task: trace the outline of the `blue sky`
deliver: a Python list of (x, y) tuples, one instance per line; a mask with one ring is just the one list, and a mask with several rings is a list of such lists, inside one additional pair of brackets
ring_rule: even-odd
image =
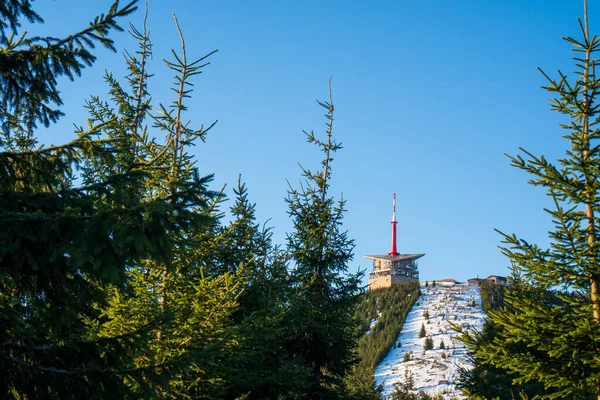
[[(284, 243), (291, 226), (284, 199), (290, 182), (296, 187), (301, 172), (297, 164), (316, 169), (321, 154), (306, 142), (302, 130), (324, 131), (323, 111), (314, 100), (327, 98), (327, 80), (331, 74), (335, 108), (334, 134), (344, 147), (335, 157), (331, 193), (348, 199), (345, 226), (357, 243), (351, 270), (371, 268), (363, 255), (389, 252), (392, 192), (398, 194), (398, 248), (401, 253), (427, 253), (420, 261), (421, 280), (449, 277), (464, 280), (475, 275), (508, 274), (508, 261), (497, 248), (501, 238), (493, 228), (516, 234), (532, 243), (547, 245), (551, 219), (541, 208), (551, 206), (542, 189), (527, 186), (528, 174), (510, 167), (504, 153), (516, 154), (519, 146), (555, 160), (568, 148), (558, 124), (565, 119), (549, 109), (538, 65), (553, 76), (559, 68), (570, 74), (573, 70), (570, 48), (560, 37), (579, 34), (577, 19), (582, 13), (582, 2), (569, 0), (340, 1), (169, 1), (149, 0), (148, 23), (154, 48), (152, 93), (155, 100), (169, 104), (172, 75), (161, 60), (180, 46), (171, 14), (176, 13), (186, 39), (188, 57), (195, 58), (217, 49), (204, 73), (196, 78), (188, 116), (196, 125), (219, 121), (206, 142), (194, 149), (202, 174), (215, 173), (214, 189), (226, 184), (229, 195), (241, 172), (261, 222), (270, 219), (277, 242)], [(43, 143), (61, 143), (73, 137), (73, 123), (85, 124), (83, 101), (91, 95), (109, 96), (102, 78), (105, 70), (124, 76), (122, 49), (135, 50), (135, 44), (126, 32), (115, 35), (118, 54), (99, 49), (99, 61), (74, 82), (62, 81), (66, 117), (39, 137)], [(106, 10), (112, 1), (39, 0), (34, 4), (47, 23), (29, 28), (31, 33), (60, 36), (85, 26), (92, 17)], [(590, 3), (591, 32), (600, 32), (600, 8)], [(128, 20), (140, 27), (144, 16), (141, 8)]]

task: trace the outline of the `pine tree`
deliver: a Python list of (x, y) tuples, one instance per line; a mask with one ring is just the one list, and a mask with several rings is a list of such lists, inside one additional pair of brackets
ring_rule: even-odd
[(144, 369), (132, 364), (130, 355), (135, 348), (143, 347), (149, 326), (125, 330), (118, 335), (101, 335), (88, 321), (96, 321), (96, 327), (104, 321), (99, 307), (107, 304), (107, 292), (125, 288), (127, 268), (143, 259), (165, 260), (169, 253), (160, 240), (171, 227), (170, 221), (180, 205), (171, 203), (165, 198), (145, 201), (129, 195), (140, 190), (148, 172), (142, 168), (106, 172), (101, 179), (76, 187), (77, 178), (84, 175), (83, 166), (88, 164), (107, 165), (124, 156), (124, 146), (121, 140), (96, 139), (104, 124), (91, 122), (70, 143), (36, 149), (35, 127), (37, 123), (49, 124), (60, 116), (60, 110), (51, 108), (48, 104), (61, 105), (56, 83), (59, 76), (75, 77), (96, 58), (89, 52), (96, 42), (111, 48), (113, 42), (106, 36), (111, 29), (120, 30), (115, 19), (133, 12), (133, 2), (120, 9), (116, 1), (107, 14), (99, 17), (87, 29), (64, 39), (7, 36), (7, 29), (17, 31), (19, 15), (36, 22), (42, 20), (31, 10), (29, 1), (3, 2), (0, 12), (4, 59), (1, 63), (3, 151), (0, 155), (0, 220), (2, 224), (0, 259), (0, 367), (0, 391), (16, 398), (63, 398), (109, 396), (125, 397), (130, 393), (125, 381), (137, 382)]
[[(403, 285), (397, 285), (387, 288), (382, 288), (375, 291), (368, 291), (360, 296), (361, 300), (356, 308), (356, 316), (361, 325), (360, 331), (362, 334), (357, 351), (359, 363), (353, 367), (351, 372), (346, 379), (352, 399), (380, 399), (382, 388), (374, 382), (374, 372), (376, 367), (386, 356), (400, 332), (408, 314), (418, 297), (419, 288), (418, 283), (413, 282)], [(373, 318), (378, 321), (374, 328), (370, 328)], [(396, 348), (402, 347), (402, 343), (398, 340)]]
[[(513, 400), (517, 394), (524, 399), (536, 398), (535, 395), (544, 398), (556, 392), (556, 390), (545, 389), (539, 382), (531, 381), (525, 384), (518, 384), (513, 381), (519, 376), (503, 368), (494, 366), (479, 357), (482, 347), (491, 346), (499, 333), (499, 327), (489, 320), (484, 323), (481, 332), (463, 332), (459, 339), (468, 347), (469, 368), (458, 367), (459, 377), (457, 385), (469, 398), (480, 399), (497, 398), (501, 400)], [(522, 344), (512, 349), (513, 353), (521, 350)]]
[(324, 140), (317, 139), (314, 132), (306, 133), (308, 142), (317, 145), (323, 153), (322, 170), (315, 172), (302, 168), (304, 182), (299, 190), (290, 188), (287, 200), (294, 230), (288, 237), (288, 249), (293, 263), (292, 280), (295, 291), (287, 317), (289, 330), (287, 347), (292, 354), (303, 359), (310, 372), (306, 395), (314, 399), (342, 396), (343, 379), (355, 362), (354, 353), (357, 343), (358, 330), (353, 314), (360, 290), (361, 273), (353, 275), (348, 273), (348, 263), (352, 260), (354, 243), (342, 229), (345, 200), (335, 201), (328, 193), (333, 155), (342, 146), (333, 139), (333, 123), (334, 109), (330, 90), (329, 102), (318, 102), (326, 111), (326, 136)]
[[(194, 131), (183, 118), (186, 98), (190, 96), (189, 79), (207, 64), (187, 61), (182, 37), (182, 53), (167, 63), (176, 73), (176, 98), (171, 107), (151, 107), (147, 84), (151, 48), (145, 29), (141, 33), (132, 26), (132, 32), (140, 42), (140, 50), (133, 55), (127, 53), (129, 92), (108, 73), (111, 101), (105, 103), (95, 96), (86, 104), (90, 114), (87, 128), (79, 127), (76, 139), (66, 145), (36, 149), (32, 128), (37, 121), (53, 122), (51, 110), (27, 109), (16, 100), (6, 109), (5, 138), (2, 144), (8, 151), (0, 153), (0, 218), (4, 228), (0, 236), (1, 248), (0, 303), (0, 391), (16, 398), (80, 398), (105, 397), (214, 398), (222, 394), (224, 380), (231, 374), (219, 361), (229, 359), (235, 343), (231, 320), (244, 278), (233, 274), (208, 275), (203, 272), (213, 263), (222, 238), (219, 232), (218, 207), (222, 197), (207, 188), (212, 176), (201, 177), (186, 149), (206, 134), (213, 124)], [(102, 21), (127, 14), (115, 5)], [(152, 136), (145, 121), (149, 119), (161, 137)], [(89, 40), (104, 36), (93, 28)], [(80, 187), (73, 185), (80, 178), (84, 185)]]
[(224, 397), (258, 399), (292, 396), (296, 393), (301, 393), (306, 383), (306, 368), (299, 360), (291, 358), (283, 348), (287, 339), (284, 319), (290, 294), (289, 279), (287, 271), (287, 255), (272, 243), (272, 229), (256, 223), (255, 205), (248, 200), (248, 191), (240, 176), (237, 187), (233, 189), (236, 199), (230, 210), (235, 219), (228, 225), (222, 227), (222, 235), (224, 239), (220, 247), (218, 264), (223, 271), (234, 271), (243, 266), (243, 290), (237, 299), (239, 305), (232, 315), (233, 327), (238, 344), (230, 359), (224, 362), (230, 365)]
[(33, 132), (39, 122), (46, 126), (57, 121), (63, 114), (58, 107), (63, 104), (57, 85), (58, 78), (65, 76), (71, 80), (80, 75), (85, 67), (92, 65), (97, 60), (91, 49), (99, 44), (115, 52), (113, 40), (107, 35), (112, 31), (122, 31), (116, 20), (132, 13), (136, 8), (136, 0), (132, 1), (123, 7), (119, 7), (119, 2), (115, 1), (106, 14), (99, 15), (84, 29), (64, 38), (46, 37), (30, 37), (19, 31), (21, 24), (20, 20), (25, 19), (30, 23), (43, 23), (42, 17), (32, 9), (32, 0), (5, 0), (0, 5), (0, 45), (2, 49), (0, 61), (0, 122), (4, 138), (1, 144), (5, 149), (33, 149), (37, 141)]
[(600, 38), (589, 34), (586, 2), (584, 0), (584, 21), (580, 23), (583, 39), (565, 38), (574, 48), (577, 76), (572, 80), (559, 71), (557, 80), (542, 72), (548, 81), (546, 89), (556, 97), (550, 101), (552, 109), (568, 117), (569, 121), (560, 126), (566, 130), (565, 137), (569, 142), (565, 157), (554, 163), (543, 156), (536, 156), (523, 149), (523, 155), (510, 157), (512, 165), (532, 175), (531, 184), (544, 187), (554, 203), (554, 209), (548, 211), (556, 228), (550, 232), (551, 246), (545, 249), (520, 239), (515, 235), (504, 235), (505, 246), (502, 252), (512, 261), (513, 283), (505, 298), (506, 307), (490, 314), (490, 319), (502, 330), (492, 343), (484, 343), (475, 354), (481, 361), (508, 370), (516, 375), (515, 383), (539, 382), (555, 392), (547, 398), (600, 398), (600, 348), (596, 345), (600, 340), (600, 304), (599, 300), (600, 280), (599, 226), (597, 216), (600, 211), (600, 146), (595, 142), (600, 136), (598, 126), (600, 119), (599, 111), (600, 79), (594, 74), (599, 61), (597, 54), (600, 44)]
[(95, 96), (87, 104), (93, 121), (99, 123), (106, 138), (124, 144), (122, 155), (111, 164), (88, 163), (85, 178), (93, 183), (116, 171), (143, 168), (149, 172), (144, 176), (143, 187), (136, 193), (129, 193), (129, 197), (152, 203), (161, 200), (170, 212), (166, 231), (155, 239), (166, 251), (165, 257), (145, 257), (127, 269), (128, 285), (122, 288), (117, 287), (108, 293), (108, 304), (100, 309), (105, 320), (98, 332), (102, 335), (118, 335), (150, 326), (145, 347), (130, 352), (132, 367), (139, 370), (140, 379), (126, 381), (131, 390), (144, 396), (148, 392), (162, 398), (214, 398), (222, 395), (227, 380), (232, 374), (227, 362), (235, 350), (238, 339), (233, 324), (233, 313), (238, 307), (237, 299), (242, 291), (246, 272), (243, 264), (227, 271), (223, 271), (223, 243), (227, 243), (227, 232), (223, 231), (219, 223), (222, 195), (207, 188), (213, 175), (201, 176), (188, 149), (198, 141), (203, 140), (215, 123), (195, 129), (184, 119), (187, 111), (186, 100), (191, 94), (191, 78), (208, 65), (206, 58), (215, 52), (194, 61), (188, 61), (183, 35), (175, 18), (175, 23), (181, 39), (181, 52), (173, 52), (175, 60), (165, 62), (175, 73), (174, 99), (170, 106), (161, 105), (153, 106), (147, 91), (152, 50), (146, 27), (140, 31), (132, 27), (132, 33), (139, 43), (139, 49), (135, 54), (125, 53), (129, 73), (126, 79), (129, 87), (124, 86), (109, 73), (106, 77), (111, 97), (108, 103)]
[(424, 323), (423, 322), (419, 333), (419, 338), (422, 338), (426, 336), (426, 332)]
[(431, 337), (427, 337), (425, 340), (424, 345), (424, 349), (425, 351), (430, 350), (432, 350), (434, 346), (433, 340)]
[(445, 344), (443, 340), (443, 338), (440, 342), (439, 348), (443, 350), (444, 348), (445, 350)]

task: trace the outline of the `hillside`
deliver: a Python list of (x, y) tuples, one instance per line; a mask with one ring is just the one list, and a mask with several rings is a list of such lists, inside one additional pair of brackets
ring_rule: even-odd
[(360, 337), (358, 345), (357, 355), (360, 360), (359, 364), (355, 367), (349, 379), (355, 390), (365, 389), (373, 385), (373, 379), (375, 368), (383, 359), (394, 344), (408, 314), (419, 297), (419, 287), (417, 282), (405, 285), (400, 285), (389, 288), (383, 288), (364, 293), (361, 300), (357, 305), (355, 315), (360, 324)]
[[(443, 283), (435, 286), (421, 287), (422, 295), (413, 307), (407, 317), (396, 344), (376, 368), (375, 377), (377, 384), (383, 384), (385, 395), (389, 395), (394, 388), (394, 383), (406, 382), (411, 375), (415, 390), (425, 392), (431, 395), (440, 394), (445, 398), (463, 398), (455, 385), (459, 367), (467, 366), (465, 346), (457, 340), (457, 333), (452, 329), (453, 325), (481, 330), (484, 320), (484, 314), (481, 307), (481, 297), (477, 286), (461, 284)], [(433, 349), (425, 351), (423, 346), (429, 337), (433, 342)], [(421, 326), (425, 326), (426, 336), (420, 337)], [(440, 349), (440, 345), (443, 340), (444, 349)]]

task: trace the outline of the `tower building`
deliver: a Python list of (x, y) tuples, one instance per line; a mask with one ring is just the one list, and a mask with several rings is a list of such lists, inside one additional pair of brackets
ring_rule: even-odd
[(391, 250), (388, 254), (380, 255), (367, 255), (364, 257), (373, 261), (373, 268), (369, 275), (369, 289), (372, 290), (383, 287), (390, 287), (396, 284), (402, 284), (410, 282), (419, 282), (418, 264), (417, 260), (426, 254), (401, 254), (397, 251), (396, 234), (397, 229), (396, 212), (396, 195), (394, 192), (393, 199), (392, 232)]

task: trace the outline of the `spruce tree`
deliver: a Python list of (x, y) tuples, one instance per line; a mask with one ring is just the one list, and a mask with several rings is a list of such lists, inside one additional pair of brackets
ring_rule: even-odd
[(419, 333), (419, 338), (422, 338), (426, 336), (426, 332), (424, 323), (423, 322)]
[[(463, 332), (459, 339), (468, 347), (469, 368), (458, 367), (459, 377), (457, 385), (469, 398), (480, 399), (497, 398), (501, 400), (513, 400), (518, 393), (521, 399), (529, 399), (538, 397), (545, 398), (557, 390), (545, 389), (542, 384), (531, 380), (524, 384), (518, 384), (513, 382), (518, 375), (504, 368), (492, 365), (478, 356), (482, 347), (491, 346), (499, 335), (499, 328), (492, 322), (487, 320), (480, 332)], [(524, 346), (520, 344), (510, 351), (517, 352)]]
[(58, 79), (63, 76), (71, 80), (81, 75), (84, 68), (92, 65), (97, 60), (92, 51), (96, 45), (101, 45), (115, 52), (113, 40), (108, 36), (111, 31), (123, 31), (117, 22), (119, 18), (130, 14), (137, 8), (135, 0), (119, 8), (119, 1), (114, 1), (106, 14), (99, 15), (87, 27), (64, 38), (32, 36), (20, 31), (22, 18), (31, 23), (43, 23), (43, 17), (33, 10), (31, 0), (5, 0), (0, 5), (0, 45), (2, 49), (0, 61), (0, 122), (4, 139), (1, 147), (8, 149), (24, 148), (33, 149), (37, 141), (34, 134), (34, 130), (40, 122), (45, 126), (57, 121), (63, 114), (59, 107), (63, 104), (57, 85)]
[(231, 316), (236, 339), (239, 343), (235, 352), (230, 353), (231, 359), (224, 361), (230, 365), (225, 398), (237, 398), (245, 395), (249, 399), (293, 397), (295, 393), (301, 393), (306, 383), (306, 369), (300, 360), (290, 358), (284, 347), (286, 340), (286, 329), (284, 322), (286, 307), (290, 294), (289, 278), (287, 270), (287, 254), (272, 243), (272, 228), (256, 223), (255, 204), (249, 201), (248, 189), (239, 176), (237, 187), (233, 189), (235, 200), (230, 209), (235, 219), (228, 225), (222, 227), (222, 243), (220, 247), (218, 265), (226, 272), (232, 273), (242, 266), (243, 281), (242, 290), (237, 300), (239, 305)]
[(309, 371), (306, 396), (314, 399), (335, 398), (342, 395), (343, 379), (355, 362), (354, 353), (357, 343), (358, 330), (353, 314), (360, 290), (360, 281), (362, 274), (349, 274), (348, 265), (353, 256), (354, 242), (342, 228), (345, 200), (336, 201), (329, 194), (333, 156), (342, 146), (333, 139), (334, 106), (331, 99), (331, 86), (329, 102), (318, 102), (326, 111), (326, 134), (324, 139), (318, 139), (313, 132), (305, 133), (309, 143), (317, 145), (323, 153), (322, 169), (316, 172), (303, 168), (303, 182), (300, 189), (290, 188), (286, 201), (289, 205), (289, 212), (295, 230), (287, 236), (288, 248), (293, 264), (292, 281), (295, 291), (286, 320), (289, 328), (287, 345), (291, 354), (302, 359)]
[[(176, 72), (175, 100), (171, 106), (152, 107), (147, 89), (148, 68), (151, 50), (145, 28), (141, 33), (132, 26), (132, 32), (140, 42), (140, 50), (134, 54), (127, 53), (129, 91), (108, 73), (111, 98), (108, 103), (95, 96), (86, 104), (91, 115), (86, 128), (78, 128), (76, 138), (68, 144), (35, 149), (34, 127), (48, 110), (27, 109), (17, 101), (7, 108), (3, 145), (8, 151), (0, 153), (0, 218), (2, 222), (0, 267), (0, 391), (16, 398), (146, 397), (173, 398), (215, 398), (223, 393), (224, 380), (231, 374), (220, 361), (231, 360), (235, 332), (231, 328), (231, 316), (241, 289), (239, 275), (205, 273), (216, 257), (216, 250), (223, 241), (218, 224), (220, 195), (208, 189), (212, 175), (201, 177), (186, 149), (204, 136), (213, 124), (194, 131), (183, 117), (186, 108), (184, 100), (190, 95), (189, 78), (201, 71), (203, 59), (188, 62), (182, 38), (182, 52), (167, 64)], [(116, 5), (98, 22), (124, 14)], [(102, 32), (89, 31), (102, 38)], [(35, 91), (22, 90), (35, 97)], [(145, 123), (151, 120), (154, 131)]]
[(212, 175), (201, 176), (194, 159), (188, 152), (189, 148), (205, 138), (214, 123), (195, 129), (185, 119), (187, 98), (191, 96), (191, 78), (208, 65), (205, 59), (214, 52), (195, 60), (188, 60), (183, 36), (175, 18), (175, 23), (181, 39), (181, 52), (173, 52), (174, 60), (165, 62), (175, 74), (174, 99), (170, 105), (153, 105), (147, 90), (152, 49), (146, 27), (140, 31), (132, 27), (132, 33), (139, 43), (139, 50), (133, 54), (125, 53), (128, 69), (126, 87), (110, 74), (106, 75), (111, 101), (103, 101), (96, 95), (87, 104), (93, 121), (102, 125), (101, 133), (109, 140), (121, 143), (125, 147), (113, 164), (88, 163), (85, 178), (92, 183), (104, 179), (104, 175), (115, 171), (144, 169), (143, 186), (137, 193), (129, 193), (129, 197), (152, 203), (160, 201), (169, 213), (169, 221), (161, 223), (167, 228), (161, 236), (153, 238), (165, 251), (163, 258), (148, 257), (131, 264), (127, 271), (128, 286), (115, 288), (107, 294), (108, 304), (99, 306), (104, 320), (98, 334), (112, 336), (148, 328), (144, 347), (130, 350), (131, 365), (141, 379), (126, 381), (130, 389), (138, 395), (152, 394), (162, 398), (214, 398), (223, 395), (227, 378), (233, 374), (227, 363), (236, 347), (237, 334), (233, 328), (232, 313), (238, 308), (237, 299), (242, 291), (245, 272), (243, 264), (224, 272), (221, 267), (223, 247), (228, 240), (219, 223), (221, 214), (219, 208), (224, 196), (209, 189)]
[(434, 346), (433, 340), (431, 337), (427, 337), (424, 342), (424, 349), (425, 351), (430, 350), (432, 350)]
[[(346, 379), (352, 398), (359, 399), (380, 399), (382, 387), (376, 384), (374, 380), (375, 367), (383, 360), (400, 334), (403, 325), (410, 310), (417, 300), (419, 288), (418, 283), (413, 282), (405, 284), (366, 292), (360, 296), (361, 300), (356, 308), (356, 316), (361, 325), (360, 330), (362, 334), (357, 351), (359, 363), (354, 366)], [(377, 323), (374, 328), (370, 328), (373, 319), (377, 319)], [(402, 343), (397, 341), (396, 348), (402, 347)]]
[(131, 349), (143, 347), (148, 326), (125, 330), (120, 334), (102, 334), (96, 329), (104, 320), (100, 307), (107, 305), (107, 292), (127, 286), (127, 268), (143, 259), (166, 260), (168, 252), (160, 241), (171, 227), (170, 221), (179, 205), (173, 205), (165, 198), (144, 201), (130, 194), (140, 190), (148, 172), (142, 168), (106, 172), (100, 179), (77, 186), (84, 174), (83, 165), (109, 165), (125, 155), (123, 141), (116, 139), (96, 139), (104, 124), (91, 122), (70, 142), (63, 145), (37, 148), (34, 129), (37, 123), (49, 124), (60, 116), (60, 110), (50, 108), (61, 104), (56, 82), (62, 74), (72, 78), (96, 59), (90, 52), (96, 42), (111, 47), (113, 42), (105, 35), (112, 29), (120, 30), (115, 20), (134, 11), (133, 2), (120, 9), (116, 1), (107, 14), (99, 17), (87, 29), (63, 39), (6, 35), (9, 29), (16, 33), (19, 16), (40, 22), (27, 1), (3, 3), (0, 16), (4, 59), (1, 64), (2, 108), (2, 148), (6, 151), (0, 152), (0, 218), (3, 228), (0, 238), (0, 322), (0, 391), (16, 398), (126, 397), (131, 393), (125, 381), (139, 382), (144, 369), (132, 364)]
[(597, 345), (600, 340), (600, 244), (598, 216), (600, 209), (600, 146), (596, 143), (600, 136), (600, 117), (599, 110), (600, 80), (595, 73), (599, 61), (597, 55), (600, 44), (600, 38), (590, 35), (587, 14), (587, 5), (584, 0), (584, 22), (580, 21), (582, 39), (565, 38), (573, 47), (576, 69), (575, 78), (570, 78), (559, 70), (556, 80), (542, 71), (548, 82), (545, 88), (555, 97), (550, 100), (552, 109), (569, 118), (561, 126), (565, 131), (564, 137), (568, 140), (566, 155), (555, 163), (543, 156), (536, 156), (522, 148), (522, 155), (509, 156), (512, 165), (531, 174), (531, 184), (545, 188), (555, 207), (548, 211), (555, 226), (550, 233), (551, 245), (545, 249), (512, 235), (505, 235), (503, 253), (510, 259), (514, 276), (512, 287), (506, 291), (505, 308), (490, 313), (490, 320), (500, 328), (500, 334), (491, 342), (483, 342), (474, 355), (481, 361), (516, 374), (515, 383), (539, 382), (554, 392), (546, 398), (600, 399), (600, 349)]

